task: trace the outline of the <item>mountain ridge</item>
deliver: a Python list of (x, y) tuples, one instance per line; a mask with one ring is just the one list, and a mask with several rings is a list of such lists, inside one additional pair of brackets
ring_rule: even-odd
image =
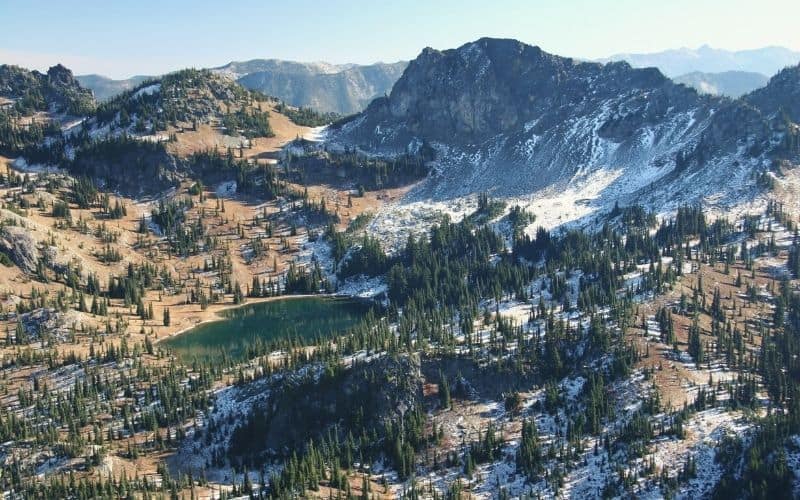
[[(347, 115), (361, 111), (375, 98), (387, 93), (399, 78), (408, 62), (400, 61), (393, 63), (378, 62), (369, 64), (314, 62), (302, 62), (272, 58), (260, 58), (231, 62), (210, 69), (230, 76), (250, 89), (274, 96), (295, 107), (310, 107), (323, 112), (334, 112)], [(703, 46), (697, 49), (680, 48), (651, 53), (623, 53), (596, 60), (598, 62), (627, 61), (634, 67), (658, 67), (665, 75), (705, 93), (738, 97), (765, 84), (769, 76), (790, 65), (800, 63), (800, 52), (776, 46), (736, 51), (731, 51)], [(143, 75), (117, 80), (98, 75), (77, 75), (77, 79), (85, 86), (93, 90), (98, 100), (106, 100), (150, 77)], [(758, 73), (761, 78), (751, 74), (725, 74), (732, 72)]]
[[(312, 108), (317, 111), (350, 114), (360, 111), (374, 98), (389, 91), (406, 66), (406, 61), (391, 63), (379, 62), (367, 65), (351, 64), (334, 64), (323, 62), (303, 63), (272, 58), (235, 61), (210, 69), (214, 72), (231, 78), (250, 90), (255, 90), (277, 98), (292, 106)], [(76, 76), (80, 83), (94, 92), (98, 100), (105, 101), (133, 88), (147, 80), (158, 78), (154, 76), (140, 75), (118, 80), (95, 74)]]
[[(525, 197), (527, 201), (572, 190), (590, 214), (611, 207), (616, 200), (626, 203), (642, 202), (665, 209), (687, 203), (711, 202), (724, 207), (754, 197), (752, 178), (765, 174), (776, 159), (796, 157), (797, 151), (783, 148), (774, 134), (783, 134), (773, 115), (747, 101), (698, 94), (695, 90), (673, 82), (655, 68), (634, 68), (626, 62), (592, 63), (556, 56), (514, 40), (484, 38), (444, 52), (426, 48), (413, 60), (388, 96), (375, 99), (365, 111), (329, 130), (329, 147), (356, 148), (371, 155), (401, 155), (430, 143), (438, 154), (431, 176), (411, 193), (407, 201), (447, 202), (483, 192), (502, 198)], [(765, 95), (776, 93), (768, 86)]]

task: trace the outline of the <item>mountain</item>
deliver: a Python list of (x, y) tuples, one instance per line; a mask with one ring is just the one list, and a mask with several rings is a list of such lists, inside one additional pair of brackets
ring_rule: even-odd
[(729, 71), (743, 71), (771, 75), (788, 66), (797, 65), (800, 61), (800, 53), (783, 47), (767, 47), (756, 49), (733, 51), (712, 48), (706, 44), (697, 49), (681, 48), (652, 53), (641, 53), (637, 54), (627, 53), (615, 54), (599, 62), (626, 61), (635, 67), (657, 67), (666, 75), (672, 77), (694, 72), (719, 73)]
[(364, 112), (330, 129), (330, 147), (356, 147), (371, 154), (390, 156), (416, 151), (428, 143), (437, 153), (432, 175), (411, 194), (409, 199), (443, 201), (485, 192), (501, 197), (556, 198), (570, 192), (565, 202), (587, 213), (621, 202), (645, 201), (657, 208), (705, 200), (724, 206), (753, 196), (751, 180), (781, 153), (780, 125), (775, 122), (775, 107), (782, 104), (793, 111), (795, 104), (780, 96), (800, 84), (795, 71), (789, 71), (747, 100), (733, 100), (698, 94), (695, 90), (675, 83), (654, 68), (637, 69), (622, 61), (602, 64), (559, 57), (514, 40), (484, 38), (455, 49), (441, 51), (427, 48), (411, 63), (387, 97), (376, 98)]
[(770, 78), (760, 73), (741, 71), (727, 71), (719, 73), (706, 73), (697, 71), (677, 76), (672, 78), (675, 82), (684, 84), (696, 89), (700, 93), (715, 95), (721, 95), (735, 98), (739, 97), (765, 85)]
[(302, 63), (271, 59), (234, 62), (215, 69), (215, 71), (230, 75), (247, 88), (277, 97), (291, 105), (299, 107), (310, 107), (322, 112), (335, 112), (341, 114), (351, 114), (362, 110), (372, 99), (389, 91), (406, 66), (407, 62), (399, 62), (390, 64), (380, 63), (369, 65), (333, 65), (325, 63)]
[(37, 111), (47, 111), (72, 115), (80, 115), (88, 113), (94, 109), (95, 103), (91, 92), (80, 85), (70, 70), (59, 64), (49, 68), (46, 74), (11, 65), (0, 65), (0, 97), (13, 101), (18, 112), (24, 115)]
[(88, 75), (77, 75), (76, 78), (80, 84), (84, 87), (92, 90), (96, 99), (100, 101), (105, 101), (125, 91), (133, 88), (145, 81), (155, 77), (140, 75), (134, 76), (130, 78), (121, 80), (116, 80), (97, 74), (90, 74)]

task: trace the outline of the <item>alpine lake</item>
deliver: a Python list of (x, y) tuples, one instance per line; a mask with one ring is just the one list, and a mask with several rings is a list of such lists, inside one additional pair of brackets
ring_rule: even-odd
[(287, 297), (279, 299), (250, 304), (222, 311), (218, 320), (201, 324), (163, 341), (162, 345), (173, 351), (179, 359), (185, 362), (196, 360), (215, 362), (226, 360), (242, 360), (247, 354), (248, 347), (290, 339), (308, 340), (329, 337), (343, 333), (360, 322), (372, 311), (376, 311), (379, 306), (372, 302), (363, 300), (337, 297)]

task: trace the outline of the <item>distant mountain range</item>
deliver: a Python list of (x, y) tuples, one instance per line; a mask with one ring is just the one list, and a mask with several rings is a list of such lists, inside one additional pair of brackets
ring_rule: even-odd
[(734, 51), (712, 48), (706, 44), (696, 49), (683, 48), (643, 54), (623, 53), (599, 60), (599, 62), (620, 61), (627, 61), (634, 67), (658, 67), (667, 77), (675, 77), (693, 72), (716, 73), (732, 71), (741, 71), (755, 73), (770, 76), (789, 66), (797, 65), (800, 61), (800, 53), (783, 47), (766, 47), (757, 49)]
[[(378, 63), (369, 65), (314, 63), (303, 63), (273, 59), (256, 59), (251, 61), (235, 62), (213, 69), (217, 73), (229, 76), (245, 87), (280, 99), (293, 106), (308, 107), (325, 112), (333, 112), (346, 115), (361, 111), (374, 98), (388, 93), (407, 65), (405, 61), (390, 64)], [(94, 91), (96, 98), (102, 102), (153, 77), (137, 76), (123, 80), (115, 80), (99, 75), (82, 75), (77, 77), (81, 85)]]
[(310, 107), (320, 111), (350, 114), (360, 111), (374, 98), (388, 93), (407, 65), (405, 61), (390, 64), (380, 63), (369, 65), (333, 65), (325, 63), (302, 63), (271, 59), (240, 62), (233, 62), (214, 70), (218, 72), (230, 74), (244, 87), (277, 97), (294, 106)]
[(656, 67), (673, 80), (690, 86), (705, 94), (739, 97), (765, 85), (771, 76), (786, 67), (796, 65), (800, 62), (800, 53), (783, 47), (766, 47), (757, 49), (734, 51), (712, 48), (706, 44), (696, 49), (683, 48), (651, 53), (621, 53), (598, 61), (603, 62), (626, 61), (634, 67)]
[(677, 83), (681, 83), (694, 88), (699, 92), (712, 95), (720, 95), (737, 98), (767, 84), (769, 77), (760, 73), (740, 71), (727, 71), (718, 73), (692, 72), (672, 78)]
[[(347, 115), (363, 110), (371, 100), (389, 92), (407, 66), (407, 61), (366, 65), (346, 64), (331, 64), (323, 62), (304, 63), (274, 59), (256, 59), (246, 61), (234, 62), (212, 69), (216, 72), (228, 75), (247, 88), (279, 98), (291, 105)], [(731, 51), (712, 48), (706, 45), (696, 49), (684, 48), (645, 54), (617, 54), (599, 61), (604, 62), (625, 60), (635, 67), (657, 67), (667, 76), (707, 94), (738, 97), (766, 84), (769, 77), (784, 68), (800, 62), (800, 53), (781, 47), (767, 47), (753, 50)], [(151, 77), (137, 76), (123, 80), (115, 80), (99, 75), (81, 75), (76, 78), (85, 87), (93, 90), (97, 99), (103, 101), (135, 86)]]
[(147, 80), (155, 78), (151, 76), (139, 75), (123, 80), (116, 80), (97, 74), (91, 74), (89, 75), (77, 75), (76, 78), (80, 84), (84, 87), (92, 90), (96, 99), (100, 101), (105, 101), (127, 90), (134, 88), (138, 85)]

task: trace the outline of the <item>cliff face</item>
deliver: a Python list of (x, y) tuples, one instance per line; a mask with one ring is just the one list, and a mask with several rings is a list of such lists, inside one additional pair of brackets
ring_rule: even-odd
[(487, 134), (511, 132), (536, 119), (545, 118), (542, 128), (551, 125), (568, 114), (587, 113), (598, 101), (634, 90), (640, 91), (659, 88), (669, 84), (668, 80), (655, 70), (633, 70), (623, 63), (606, 66), (592, 63), (577, 63), (572, 60), (548, 54), (539, 49), (516, 41), (483, 39), (456, 50), (441, 52), (427, 48), (409, 67), (390, 95), (388, 108), (393, 117), (410, 120), (410, 130), (438, 140), (457, 134), (476, 140)]
[(662, 120), (670, 107), (676, 107), (672, 112), (688, 109), (703, 101), (695, 92), (674, 84), (655, 69), (634, 69), (625, 63), (600, 64), (596, 63), (578, 63), (571, 59), (548, 54), (540, 49), (514, 40), (482, 39), (453, 50), (441, 51), (427, 48), (410, 64), (387, 98), (376, 100), (364, 114), (367, 121), (403, 127), (407, 132), (434, 141), (455, 139), (470, 142), (483, 139), (488, 135), (515, 132), (536, 119), (536, 131), (546, 130), (571, 117), (591, 114), (602, 103), (625, 95), (633, 111), (640, 111), (634, 121), (631, 113), (625, 113), (629, 122), (625, 127), (627, 131), (638, 123), (653, 123)]

